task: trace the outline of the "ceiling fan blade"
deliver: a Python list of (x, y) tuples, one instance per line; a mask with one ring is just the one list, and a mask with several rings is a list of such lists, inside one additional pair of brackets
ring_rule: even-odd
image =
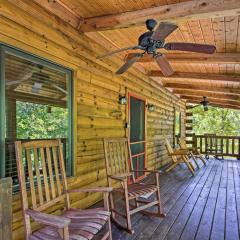
[(32, 76), (34, 72), (28, 72), (28, 73), (24, 75), (21, 79), (13, 81), (6, 82), (6, 86), (10, 86), (17, 85), (24, 82), (30, 80), (28, 79), (32, 77), (30, 76)]
[(203, 105), (205, 105), (209, 104), (209, 101), (204, 100), (204, 101), (199, 102)]
[(129, 60), (119, 69), (118, 70), (116, 73), (118, 75), (119, 75), (125, 72), (126, 71), (136, 62), (144, 55), (143, 53), (141, 54), (135, 53), (137, 54), (133, 54), (135, 55)]
[(201, 106), (201, 104), (198, 104), (191, 107), (193, 108), (191, 109)]
[(154, 56), (154, 58), (161, 70), (164, 76), (167, 76), (165, 77), (172, 75), (174, 72), (169, 62), (164, 54), (158, 54)]
[(216, 48), (215, 46), (206, 44), (187, 43), (179, 42), (174, 42), (172, 43), (167, 43), (164, 45), (164, 49), (169, 50), (174, 50), (187, 51), (199, 53), (213, 54), (215, 52)]
[(174, 31), (178, 28), (178, 26), (172, 23), (162, 22), (164, 23), (160, 23), (156, 30), (154, 32), (152, 36), (152, 39), (157, 41), (162, 40), (163, 40)]
[(101, 59), (112, 55), (123, 51), (131, 50), (142, 49), (142, 47), (137, 45), (135, 46), (134, 46), (118, 49), (114, 51), (110, 52), (109, 52), (105, 54), (97, 56), (97, 59)]
[(68, 93), (66, 90), (59, 86), (53, 83), (51, 83), (51, 86), (63, 93), (67, 95)]

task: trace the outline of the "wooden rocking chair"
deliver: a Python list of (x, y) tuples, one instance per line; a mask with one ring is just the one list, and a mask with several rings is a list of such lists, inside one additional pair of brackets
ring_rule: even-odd
[[(140, 212), (144, 214), (151, 215), (158, 217), (164, 217), (163, 208), (161, 202), (160, 196), (159, 179), (159, 171), (138, 170), (133, 170), (133, 167), (131, 153), (129, 145), (127, 138), (108, 138), (104, 140), (104, 145), (105, 157), (106, 169), (109, 188), (113, 186), (113, 181), (115, 180), (121, 183), (120, 187), (115, 187), (113, 191), (110, 195), (110, 202), (112, 214), (112, 218), (116, 225), (126, 230), (132, 234), (134, 233), (131, 222), (131, 216), (136, 213)], [(148, 184), (141, 182), (136, 182), (134, 173), (146, 173), (144, 172), (155, 173), (155, 183)], [(114, 205), (113, 192), (120, 194), (125, 203), (125, 214), (116, 209)], [(141, 195), (155, 193), (157, 199), (152, 201), (141, 199)], [(151, 207), (156, 205), (157, 211), (155, 212), (144, 210)], [(118, 216), (123, 218), (126, 222), (126, 224), (121, 223), (117, 217)], [(134, 204), (129, 203), (132, 200)]]
[[(103, 240), (108, 239), (112, 240), (110, 218), (110, 211), (108, 201), (109, 194), (112, 188), (78, 189), (68, 190), (62, 150), (62, 145), (60, 140), (47, 140), (45, 141), (33, 141), (22, 143), (18, 140), (15, 144), (17, 164), (18, 168), (19, 183), (21, 192), (22, 208), (25, 226), (26, 240), (61, 240), (71, 240), (75, 239), (88, 240), (93, 239), (97, 234)], [(70, 193), (85, 193), (87, 192), (103, 192), (104, 196), (104, 208), (86, 209), (87, 210), (74, 209), (70, 207)], [(61, 216), (53, 215), (41, 212), (61, 202), (66, 206)], [(31, 224), (30, 218), (39, 223), (41, 227), (33, 231)], [(28, 198), (28, 188), (30, 188), (30, 198)], [(30, 209), (29, 202), (32, 204)]]
[(202, 154), (198, 153), (200, 152), (194, 149), (190, 150), (192, 149), (189, 149), (184, 138), (180, 138), (179, 141), (180, 148), (183, 149), (188, 150), (188, 155), (193, 158), (195, 162), (197, 165), (198, 167), (198, 164), (196, 160), (196, 159), (200, 159), (203, 163), (205, 166), (206, 164), (206, 162)]
[(194, 168), (187, 155), (188, 154), (188, 150), (182, 149), (176, 149), (174, 150), (167, 139), (165, 141), (165, 146), (167, 150), (168, 154), (171, 158), (172, 159), (172, 163), (166, 170), (166, 172), (168, 172), (174, 168), (178, 165), (182, 163), (185, 163), (187, 167), (193, 176), (195, 175), (195, 171)]

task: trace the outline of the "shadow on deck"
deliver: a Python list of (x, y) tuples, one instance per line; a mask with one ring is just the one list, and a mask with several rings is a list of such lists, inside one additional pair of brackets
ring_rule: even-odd
[(235, 240), (239, 239), (240, 221), (240, 199), (240, 162), (236, 160), (218, 160), (210, 159), (206, 166), (197, 171), (195, 177), (191, 177), (187, 170), (180, 166), (168, 174), (165, 173), (160, 176), (161, 184), (161, 195), (165, 211), (167, 215), (165, 218), (155, 218), (140, 214), (136, 214), (132, 217), (135, 234), (131, 235), (124, 231), (119, 229), (113, 224), (113, 239), (131, 240), (148, 239), (190, 240), (195, 239), (214, 239), (218, 240), (225, 239), (231, 239)]

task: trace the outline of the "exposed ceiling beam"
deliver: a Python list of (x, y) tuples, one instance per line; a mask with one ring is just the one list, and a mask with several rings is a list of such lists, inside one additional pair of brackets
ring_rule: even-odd
[(205, 85), (186, 84), (185, 84), (167, 83), (163, 85), (165, 86), (165, 87), (173, 89), (184, 89), (201, 90), (211, 92), (219, 92), (231, 94), (236, 95), (240, 95), (240, 88), (236, 88), (222, 87), (217, 87), (210, 85), (205, 84)]
[(231, 82), (235, 83), (239, 82), (240, 84), (240, 75), (219, 74), (201, 73), (194, 73), (176, 72), (172, 75), (167, 77), (164, 76), (161, 71), (150, 71), (149, 73), (148, 71), (148, 76), (153, 77), (160, 77), (162, 81), (163, 80), (166, 81), (171, 82), (171, 80), (176, 80), (180, 83), (186, 80), (189, 80), (195, 82), (201, 80), (211, 81), (216, 82), (226, 83)]
[[(165, 54), (169, 61), (175, 63), (202, 63), (230, 63), (228, 64), (235, 63), (240, 63), (240, 53), (221, 53), (209, 54), (189, 53), (167, 53)], [(151, 55), (145, 54), (142, 58), (137, 61), (139, 62), (153, 62), (154, 60)], [(126, 55), (125, 60), (126, 61), (132, 58), (134, 53), (130, 53)]]
[(18, 100), (23, 101), (27, 101), (35, 103), (39, 103), (48, 105), (64, 107), (66, 108), (66, 100), (62, 99), (55, 99), (47, 97), (36, 95), (30, 93), (13, 91), (11, 90), (7, 90), (6, 93), (7, 93), (7, 97), (10, 99)]
[[(240, 110), (240, 107), (234, 105), (224, 104), (216, 103), (212, 103), (211, 106), (216, 107), (225, 108), (237, 110)], [(192, 100), (187, 100), (187, 103), (198, 104), (198, 101)]]
[[(39, 5), (44, 8), (51, 13), (60, 18), (64, 21), (71, 25), (72, 27), (77, 28), (78, 28), (83, 19), (73, 11), (65, 4), (62, 1), (58, 0), (32, 0)], [(12, 1), (17, 1), (15, 0), (9, 0)]]
[[(218, 107), (229, 108), (236, 109), (240, 110), (240, 105), (236, 104), (234, 104), (226, 102), (222, 103), (224, 102), (219, 102), (218, 100), (210, 99), (209, 98), (210, 104), (211, 106)], [(184, 96), (181, 98), (184, 99), (188, 102), (187, 103), (199, 104), (201, 100), (202, 99), (192, 97)]]
[(175, 94), (177, 94), (181, 96), (184, 95), (199, 97), (201, 97), (202, 99), (203, 96), (210, 97), (218, 99), (226, 100), (230, 100), (238, 102), (240, 105), (240, 95), (235, 95), (222, 93), (216, 92), (209, 92), (201, 90), (179, 89), (174, 89), (173, 92)]
[(155, 7), (133, 11), (90, 18), (84, 19), (84, 20), (80, 28), (82, 32), (97, 31), (108, 30), (110, 29), (125, 28), (133, 26), (143, 25), (148, 18), (153, 18), (159, 21), (169, 21), (190, 20), (208, 18), (212, 18), (216, 17), (223, 16), (237, 15), (240, 10), (240, 0), (193, 0), (190, 1), (173, 4)]
[[(212, 102), (216, 102), (222, 104), (227, 104), (239, 106), (240, 109), (240, 102), (233, 100), (227, 99), (229, 100), (224, 99), (221, 99), (213, 97), (208, 97), (208, 101), (211, 103)], [(195, 96), (184, 94), (185, 95), (181, 95), (181, 99), (182, 98), (186, 100), (199, 100), (199, 103), (204, 99), (200, 96)]]

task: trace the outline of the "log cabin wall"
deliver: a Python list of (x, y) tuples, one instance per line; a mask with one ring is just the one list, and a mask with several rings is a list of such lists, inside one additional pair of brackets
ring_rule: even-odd
[[(112, 57), (103, 61), (96, 60), (97, 55), (107, 51), (103, 47), (86, 36), (80, 33), (59, 19), (51, 15), (35, 3), (28, 1), (0, 1), (1, 12), (0, 17), (0, 41), (57, 63), (72, 69), (74, 74), (74, 102), (75, 144), (74, 177), (69, 178), (69, 187), (90, 186), (106, 186), (102, 137), (126, 137), (126, 127), (125, 129), (127, 106), (118, 104), (119, 94), (124, 95), (131, 92), (146, 98), (147, 102), (155, 105), (157, 109), (153, 112), (147, 111), (147, 166), (151, 169), (161, 167), (169, 161), (164, 146), (164, 138), (168, 138), (171, 142), (173, 138), (174, 107), (180, 110), (182, 114), (182, 135), (185, 135), (185, 102), (169, 92), (158, 83), (134, 68), (131, 69), (121, 77), (115, 76), (113, 72), (123, 63), (119, 57)], [(17, 193), (13, 198), (13, 236), (14, 240), (23, 239), (24, 232), (20, 199)], [(86, 207), (98, 201), (101, 196), (97, 194), (80, 194), (72, 199), (74, 207)], [(57, 211), (57, 207), (51, 211)]]

